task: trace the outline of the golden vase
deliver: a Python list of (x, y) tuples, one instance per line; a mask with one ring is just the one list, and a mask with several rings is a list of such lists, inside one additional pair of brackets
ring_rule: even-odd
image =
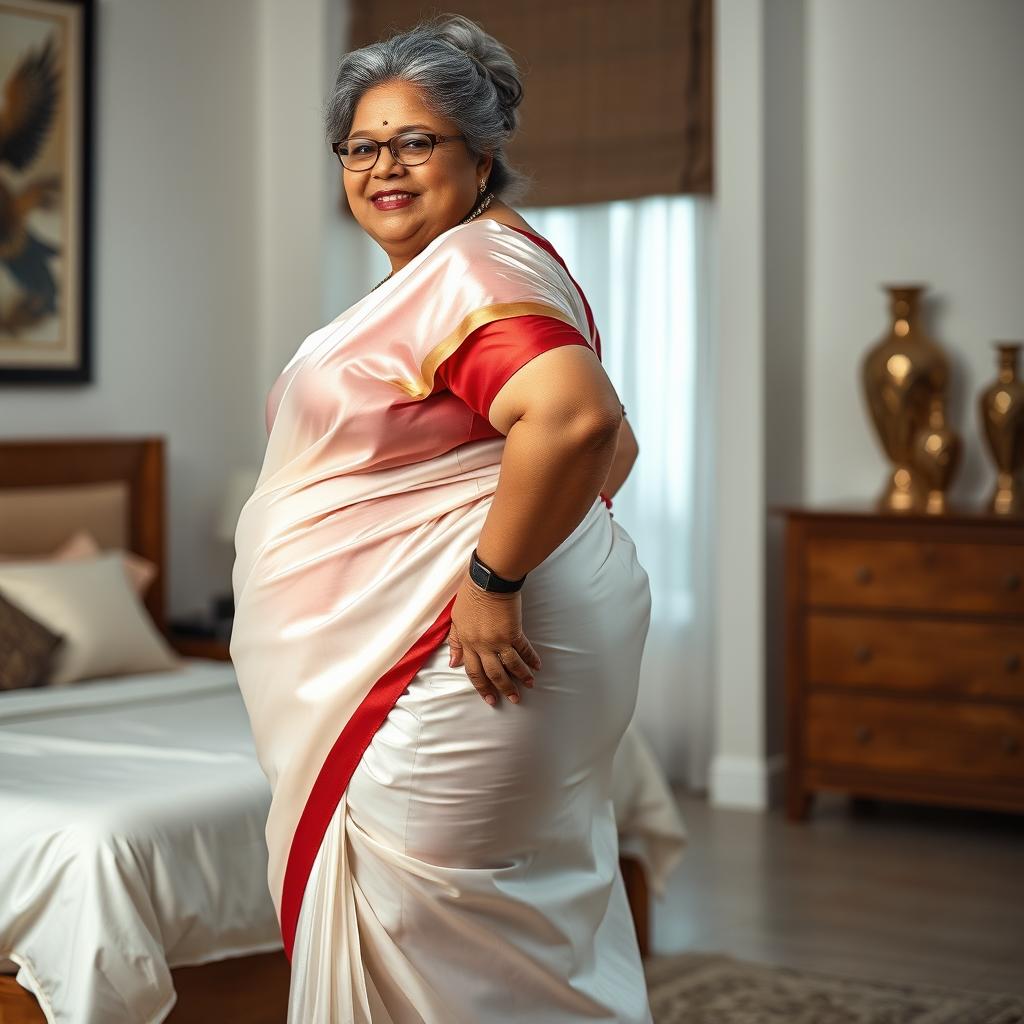
[(892, 468), (877, 504), (882, 511), (903, 511), (924, 510), (927, 504), (928, 485), (913, 460), (913, 447), (916, 436), (927, 427), (932, 396), (945, 394), (948, 377), (948, 363), (942, 350), (925, 332), (920, 322), (921, 296), (925, 289), (919, 285), (889, 285), (891, 321), (890, 330), (866, 354), (862, 364), (862, 384), (870, 416)]
[(962, 443), (959, 435), (946, 424), (945, 397), (939, 393), (931, 397), (928, 426), (917, 434), (913, 445), (912, 462), (919, 472), (926, 488), (925, 511), (930, 514), (942, 515), (947, 509), (947, 493), (960, 462), (962, 451)]
[(998, 353), (998, 378), (982, 392), (979, 399), (979, 410), (984, 435), (997, 470), (996, 486), (989, 503), (989, 510), (996, 514), (1018, 516), (1024, 512), (1024, 492), (1021, 485), (1021, 471), (1024, 466), (1024, 384), (1018, 379), (1018, 361), (1022, 342), (995, 342)]

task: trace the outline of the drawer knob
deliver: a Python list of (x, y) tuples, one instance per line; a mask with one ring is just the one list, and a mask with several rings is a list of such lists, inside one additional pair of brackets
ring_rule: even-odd
[(855, 735), (857, 742), (863, 745), (869, 742), (874, 737), (871, 729), (865, 726), (861, 726), (857, 728)]
[(1019, 752), (1021, 744), (1019, 739), (1014, 736), (1005, 736), (1002, 741), (1002, 748), (1005, 753), (1010, 754), (1015, 754)]
[(862, 664), (865, 664), (871, 660), (873, 656), (873, 653), (870, 647), (866, 645), (859, 645), (855, 651), (855, 657), (857, 661)]
[(871, 568), (867, 566), (861, 566), (856, 570), (855, 577), (856, 581), (861, 584), (866, 584), (872, 581), (873, 575)]
[(1021, 582), (1021, 577), (1015, 573), (1010, 573), (1005, 580), (1005, 586), (1008, 591), (1016, 591), (1020, 588)]
[(1019, 655), (1015, 653), (1006, 656), (1004, 663), (1005, 670), (1010, 673), (1018, 672), (1021, 664), (1021, 660)]

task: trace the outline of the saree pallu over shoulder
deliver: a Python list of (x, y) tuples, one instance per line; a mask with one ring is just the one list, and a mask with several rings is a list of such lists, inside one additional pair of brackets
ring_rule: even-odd
[(232, 580), (236, 610), (229, 649), (249, 716), (259, 761), (271, 784), (272, 799), (266, 830), (269, 853), (268, 879), (289, 958), (305, 886), (332, 814), (375, 731), (426, 659), (446, 638), (461, 577), (484, 522), (497, 484), (504, 437), (467, 442), (475, 413), (456, 395), (436, 387), (437, 368), (480, 326), (512, 317), (539, 315), (561, 320), (595, 347), (583, 296), (559, 261), (516, 229), (482, 219), (441, 234), (390, 280), (305, 339), (272, 387), (267, 404), (268, 443), (258, 481), (237, 522)]

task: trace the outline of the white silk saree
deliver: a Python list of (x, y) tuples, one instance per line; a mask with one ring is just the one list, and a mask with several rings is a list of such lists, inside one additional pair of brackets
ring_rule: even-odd
[[(230, 649), (262, 766), (272, 786), (267, 829), (270, 886), (288, 955), (292, 957), (300, 914), (316, 922), (302, 940), (304, 960), (349, 958), (343, 982), (328, 979), (332, 1004), (305, 993), (318, 1021), (470, 1020), (475, 1010), (457, 1010), (435, 991), (409, 995), (410, 977), (427, 987), (423, 965), (412, 968), (394, 935), (387, 941), (392, 970), (371, 939), (382, 924), (363, 894), (362, 920), (353, 899), (345, 798), (354, 773), (375, 761), (388, 738), (382, 725), (401, 700), (423, 699), (425, 687), (452, 686), (452, 699), (477, 701), (437, 727), (452, 740), (473, 715), (505, 716), (523, 707), (490, 708), (479, 698), (461, 667), (445, 675), (451, 607), (496, 489), (505, 439), (464, 398), (442, 387), (439, 369), (479, 328), (499, 322), (565, 324), (574, 341), (600, 351), (597, 331), (584, 297), (562, 263), (540, 239), (492, 220), (479, 219), (443, 232), (393, 277), (302, 343), (269, 393), (267, 416), (269, 435), (262, 473), (237, 522), (233, 584), (236, 610)], [(539, 1017), (521, 1008), (512, 1020), (648, 1020), (638, 957), (617, 866), (609, 780), (611, 756), (632, 712), (649, 606), (647, 582), (629, 539), (598, 500), (573, 535), (529, 577), (523, 591), (524, 618), (547, 611), (552, 643), (564, 656), (538, 648), (545, 665), (523, 704), (543, 694), (545, 669), (568, 712), (572, 672), (604, 676), (615, 698), (581, 736), (580, 757), (567, 763), (581, 841), (575, 861), (587, 864), (602, 880), (585, 902), (575, 929), (610, 934), (634, 1004), (628, 1015), (617, 1002), (571, 987), (575, 968), (546, 973), (531, 995)], [(570, 637), (559, 640), (558, 589), (572, 573), (614, 617), (569, 659)], [(378, 835), (363, 835), (362, 860), (410, 857), (408, 805), (405, 841), (382, 820)], [(490, 387), (545, 348), (571, 341), (525, 330)], [(413, 780), (397, 774), (368, 805), (381, 809), (395, 796), (409, 798)], [(386, 888), (446, 867), (426, 852)], [(330, 927), (342, 928), (334, 949), (314, 948)], [(369, 983), (359, 963), (361, 935), (367, 962), (380, 954)], [(587, 613), (575, 590), (580, 631), (601, 618)], [(594, 961), (594, 934), (585, 936), (579, 956)], [(592, 829), (601, 831), (597, 871)], [(444, 765), (447, 746), (443, 741), (433, 751)], [(394, 763), (410, 752), (398, 740)], [(569, 987), (559, 996), (556, 976)]]

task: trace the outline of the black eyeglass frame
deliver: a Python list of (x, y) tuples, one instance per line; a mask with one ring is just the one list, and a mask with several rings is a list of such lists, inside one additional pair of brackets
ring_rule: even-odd
[[(332, 143), (331, 148), (344, 169), (357, 173), (373, 170), (379, 158), (381, 150), (386, 146), (391, 153), (394, 160), (404, 166), (417, 166), (428, 161), (436, 146), (452, 140), (465, 140), (465, 135), (440, 135), (432, 132), (416, 131), (407, 131), (396, 134), (384, 142), (358, 136)], [(339, 151), (342, 146), (352, 143), (353, 139), (368, 143), (373, 143), (377, 148), (373, 161), (368, 167), (356, 169), (346, 167)], [(417, 136), (427, 138), (431, 144), (431, 149), (424, 160), (409, 164), (402, 160), (394, 141), (407, 136)]]

